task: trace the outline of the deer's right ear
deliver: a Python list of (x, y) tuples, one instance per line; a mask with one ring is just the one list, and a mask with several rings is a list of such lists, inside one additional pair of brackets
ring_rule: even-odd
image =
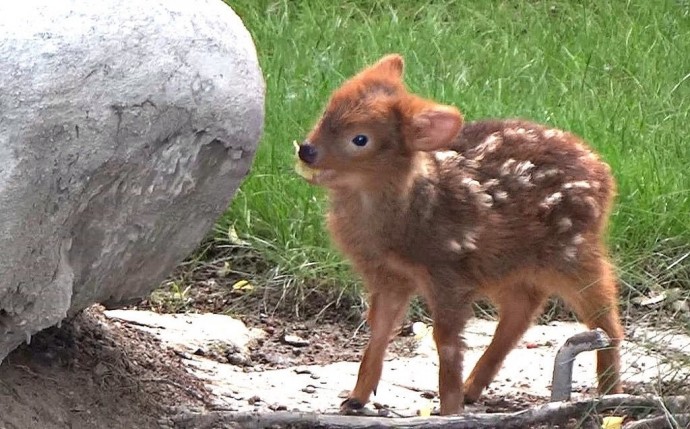
[(397, 54), (387, 54), (366, 70), (370, 73), (373, 73), (397, 79), (401, 79), (403, 74), (404, 66), (404, 61), (401, 55)]
[(411, 120), (411, 134), (409, 137), (412, 149), (420, 151), (429, 151), (448, 149), (457, 135), (463, 123), (463, 116), (457, 108), (450, 106), (436, 104), (428, 107), (415, 114)]

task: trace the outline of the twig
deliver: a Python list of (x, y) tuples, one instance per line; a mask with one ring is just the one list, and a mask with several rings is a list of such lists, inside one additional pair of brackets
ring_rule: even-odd
[(190, 413), (182, 413), (172, 418), (175, 428), (184, 429), (209, 429), (232, 423), (232, 427), (248, 429), (271, 428), (292, 428), (377, 429), (397, 428), (418, 429), (442, 428), (447, 429), (493, 428), (522, 429), (545, 424), (552, 425), (559, 424), (563, 425), (571, 419), (579, 419), (608, 410), (614, 410), (631, 415), (639, 415), (654, 410), (661, 410), (664, 405), (673, 413), (677, 407), (689, 407), (690, 398), (684, 397), (661, 398), (652, 396), (610, 395), (597, 399), (575, 402), (554, 402), (520, 412), (510, 413), (476, 413), (450, 417), (408, 418), (392, 418), (349, 416), (344, 415), (288, 412), (254, 413), (213, 412), (200, 414)]
[(56, 384), (58, 383), (56, 379), (49, 376), (43, 375), (37, 373), (27, 366), (18, 364), (14, 364), (13, 366), (22, 370), (34, 377), (43, 379), (51, 381)]
[(206, 398), (192, 389), (182, 385), (172, 380), (167, 379), (163, 378), (148, 378), (144, 379), (140, 379), (137, 381), (144, 382), (151, 382), (167, 384), (184, 391), (189, 395), (200, 401), (207, 403)]
[(415, 392), (420, 393), (422, 393), (432, 397), (437, 397), (436, 393), (432, 390), (424, 389), (413, 386), (403, 384), (394, 382), (390, 383), (394, 386), (398, 387)]
[(106, 314), (107, 318), (116, 320), (126, 325), (132, 325), (145, 327), (153, 329), (166, 329), (166, 327), (162, 325), (155, 325), (137, 321), (127, 319), (112, 315)]

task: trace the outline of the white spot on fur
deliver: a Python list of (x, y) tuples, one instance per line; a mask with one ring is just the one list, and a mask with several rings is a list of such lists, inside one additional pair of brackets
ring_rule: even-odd
[(359, 197), (360, 195), (360, 200), (362, 208), (364, 211), (368, 211), (372, 209), (373, 204), (372, 200), (369, 194), (365, 192), (360, 192)]
[(584, 238), (582, 235), (583, 234), (577, 234), (573, 237), (572, 242), (572, 244), (576, 246), (583, 243), (585, 239)]
[(480, 167), (480, 163), (477, 161), (473, 159), (465, 159), (464, 164), (465, 167), (471, 169), (477, 169)]
[(483, 192), (481, 192), (476, 195), (480, 204), (486, 208), (488, 208), (492, 207), (493, 203), (493, 198), (490, 194)]
[(476, 250), (477, 248), (477, 243), (476, 245), (477, 238), (477, 234), (472, 231), (465, 234), (461, 246), (469, 250)]
[(515, 174), (520, 175), (527, 175), (535, 166), (531, 161), (527, 160), (528, 161), (524, 161), (520, 162), (516, 165), (514, 170)]
[(555, 138), (559, 138), (559, 139), (563, 137), (565, 133), (563, 131), (556, 129), (548, 129), (543, 132), (543, 134), (544, 138), (548, 139)]
[(563, 172), (562, 171), (556, 168), (548, 168), (550, 169), (542, 170), (538, 171), (533, 174), (533, 177), (537, 180), (542, 180), (546, 178), (552, 178), (557, 176), (561, 174)]
[(500, 173), (503, 177), (504, 176), (508, 175), (511, 171), (512, 166), (517, 162), (516, 160), (511, 158), (504, 162), (502, 166), (500, 168)]
[(532, 129), (527, 129), (523, 127), (516, 128), (508, 128), (504, 130), (504, 135), (508, 137), (516, 137), (527, 140), (532, 142), (537, 141), (539, 137), (536, 131)]
[(501, 202), (507, 200), (508, 196), (508, 192), (502, 190), (498, 190), (493, 193), (493, 197), (494, 201)]
[(437, 161), (442, 162), (448, 159), (457, 157), (459, 154), (458, 152), (450, 150), (446, 151), (438, 151), (434, 153), (434, 155)]
[(489, 189), (493, 187), (498, 185), (501, 182), (497, 179), (490, 179), (482, 184), (483, 188), (488, 190)]
[(509, 174), (517, 175), (515, 179), (520, 185), (528, 187), (534, 186), (531, 182), (531, 171), (536, 166), (531, 161), (527, 160), (518, 162), (513, 159), (509, 159), (501, 166), (500, 173), (503, 177)]
[(583, 152), (588, 152), (588, 150), (582, 143), (578, 142), (577, 141), (574, 145), (578, 151)]
[(473, 193), (477, 193), (481, 191), (481, 186), (479, 182), (478, 181), (468, 177), (462, 179), (461, 183), (465, 186)]
[(520, 185), (524, 187), (531, 187), (535, 186), (531, 181), (531, 176), (529, 175), (521, 175), (517, 177), (517, 180)]
[(548, 209), (562, 201), (563, 195), (561, 192), (556, 192), (544, 198), (544, 199), (540, 205), (543, 208)]
[(558, 228), (559, 232), (564, 232), (571, 228), (572, 226), (572, 220), (569, 218), (565, 217), (565, 218), (560, 219), (558, 223)]
[(598, 218), (600, 216), (601, 212), (600, 208), (595, 198), (591, 196), (587, 196), (586, 198), (585, 196), (585, 203), (589, 206), (592, 211), (593, 216), (594, 218)]
[(568, 182), (564, 184), (563, 184), (562, 188), (565, 190), (576, 188), (583, 189), (589, 189), (592, 187), (590, 183), (586, 181), (575, 181), (571, 182)]
[(502, 138), (499, 133), (494, 133), (489, 136), (481, 143), (473, 149), (474, 157), (475, 159), (480, 160), (488, 153), (490, 153), (496, 150), (502, 142)]
[(577, 248), (574, 246), (566, 246), (565, 250), (564, 251), (564, 255), (565, 259), (571, 261), (575, 260), (575, 259), (577, 255)]
[(448, 249), (454, 252), (459, 253), (462, 251), (462, 247), (460, 243), (456, 240), (450, 240), (448, 243)]

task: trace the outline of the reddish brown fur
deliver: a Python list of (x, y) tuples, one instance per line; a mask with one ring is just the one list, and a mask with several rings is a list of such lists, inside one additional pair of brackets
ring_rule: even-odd
[[(621, 393), (619, 378), (619, 345), (624, 334), (618, 317), (616, 280), (602, 239), (616, 188), (608, 166), (574, 135), (522, 120), (481, 121), (464, 125), (458, 109), (425, 100), (407, 92), (402, 81), (403, 58), (391, 54), (344, 83), (332, 97), (319, 123), (306, 139), (319, 152), (312, 167), (320, 171), (312, 181), (327, 188), (329, 195), (328, 227), (335, 242), (362, 276), (370, 296), (369, 322), (372, 336), (364, 354), (356, 386), (343, 408), (356, 408), (366, 403), (379, 382), (386, 345), (414, 293), (423, 295), (434, 317), (434, 335), (439, 355), (439, 386), (442, 414), (459, 413), (464, 402), (475, 401), (497, 372), (508, 352), (512, 349), (551, 295), (561, 296), (590, 328), (601, 327), (613, 339), (614, 347), (597, 353), (600, 392)], [(492, 342), (462, 387), (462, 347), (459, 336), (471, 314), (471, 302), (487, 297), (499, 308), (500, 320)], [(350, 140), (359, 133), (370, 137), (366, 147), (355, 147)]]

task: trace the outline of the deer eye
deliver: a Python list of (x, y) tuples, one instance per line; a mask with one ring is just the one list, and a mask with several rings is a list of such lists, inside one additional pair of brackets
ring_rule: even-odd
[(357, 146), (361, 147), (365, 146), (368, 142), (368, 137), (360, 134), (356, 136), (352, 139), (352, 143)]

